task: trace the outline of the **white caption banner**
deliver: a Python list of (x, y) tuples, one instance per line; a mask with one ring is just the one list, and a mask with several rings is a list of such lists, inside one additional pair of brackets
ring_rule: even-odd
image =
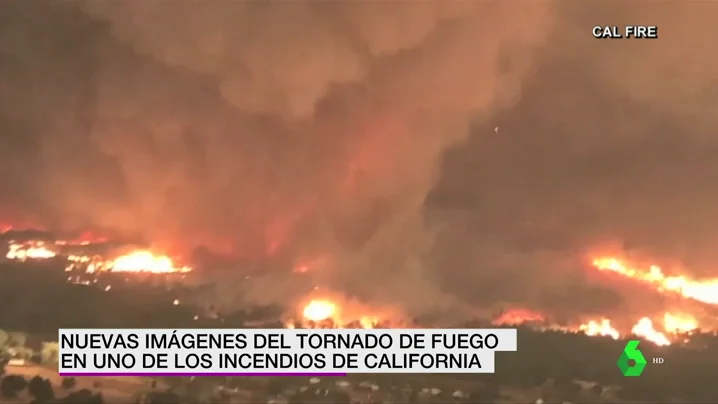
[(59, 332), (60, 350), (60, 373), (64, 375), (186, 375), (303, 374), (388, 373), (491, 373), (495, 372), (494, 351), (517, 351), (517, 333), (515, 329), (429, 329), (425, 330), (409, 329), (365, 330), (343, 329), (321, 330), (286, 329), (193, 329), (189, 330), (143, 329), (64, 329)]

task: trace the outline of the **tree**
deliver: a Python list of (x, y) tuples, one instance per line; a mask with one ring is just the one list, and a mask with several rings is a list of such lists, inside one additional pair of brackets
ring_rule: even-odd
[(28, 385), (29, 392), (35, 399), (35, 403), (45, 403), (54, 400), (55, 396), (53, 389), (49, 380), (41, 378), (40, 376), (34, 376), (30, 381)]
[(104, 404), (104, 400), (102, 394), (100, 393), (95, 393), (87, 404)]
[(9, 342), (9, 335), (6, 331), (2, 330), (0, 330), (0, 351), (4, 351)]
[(289, 404), (302, 404), (305, 402), (303, 394), (297, 393), (288, 398)]
[(19, 359), (28, 360), (32, 359), (34, 355), (34, 351), (30, 348), (28, 348), (24, 346), (18, 346), (11, 348), (14, 352), (14, 357)]
[(43, 342), (41, 351), (42, 361), (44, 364), (48, 364), (57, 363), (58, 359), (59, 349), (59, 342)]
[(23, 390), (27, 386), (27, 382), (22, 376), (16, 375), (11, 375), (4, 377), (0, 383), (0, 395), (7, 398), (15, 398), (19, 392)]
[(500, 397), (500, 389), (498, 384), (496, 380), (490, 380), (482, 384), (482, 388), (471, 391), (469, 395), (469, 402), (474, 403), (495, 403)]
[(343, 391), (339, 391), (335, 393), (333, 402), (339, 404), (350, 404), (351, 402), (351, 398), (349, 394), (347, 392)]
[(10, 332), (9, 335), (9, 341), (8, 345), (12, 347), (24, 347), (26, 343), (27, 339), (27, 334), (22, 332)]
[(67, 389), (71, 389), (75, 387), (77, 383), (75, 378), (73, 377), (65, 377), (64, 379), (63, 377), (61, 384), (62, 388)]
[(275, 396), (279, 394), (284, 390), (282, 380), (283, 382), (282, 378), (276, 377), (275, 378), (271, 378), (268, 380), (267, 387), (267, 393), (270, 395)]
[(579, 400), (581, 393), (581, 387), (579, 384), (575, 383), (569, 383), (565, 388), (565, 398), (564, 396), (565, 401), (567, 401), (574, 402)]
[(164, 392), (152, 392), (147, 394), (147, 398), (146, 403), (149, 404), (174, 404), (180, 401), (178, 395), (171, 391), (166, 391)]
[(104, 401), (101, 393), (94, 393), (87, 389), (82, 389), (80, 390), (69, 394), (64, 398), (58, 401), (62, 403), (73, 404), (103, 404)]

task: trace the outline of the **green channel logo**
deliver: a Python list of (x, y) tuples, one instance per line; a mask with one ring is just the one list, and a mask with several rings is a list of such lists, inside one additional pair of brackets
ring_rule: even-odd
[[(617, 362), (618, 367), (624, 376), (640, 376), (645, 368), (647, 362), (641, 351), (637, 349), (640, 342), (639, 340), (629, 340)], [(634, 361), (633, 366), (629, 361)]]

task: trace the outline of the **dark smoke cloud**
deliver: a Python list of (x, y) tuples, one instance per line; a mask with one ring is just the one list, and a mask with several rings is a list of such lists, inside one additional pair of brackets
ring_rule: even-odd
[[(471, 143), (447, 155), (446, 166), (432, 201), (448, 229), (438, 250), (456, 266), (469, 262), (487, 269), (466, 272), (452, 279), (452, 285), (480, 286), (492, 297), (498, 294), (518, 304), (529, 299), (533, 304), (559, 308), (567, 302), (593, 303), (586, 311), (630, 305), (646, 297), (638, 288), (597, 281), (584, 271), (587, 257), (603, 252), (625, 254), (642, 263), (677, 264), (697, 276), (716, 276), (715, 240), (718, 233), (712, 222), (718, 197), (714, 183), (718, 175), (715, 105), (718, 59), (710, 50), (709, 39), (716, 36), (716, 28), (704, 22), (718, 15), (718, 4), (663, 2), (649, 4), (639, 2), (563, 3), (552, 33), (546, 42), (536, 72), (524, 84), (522, 102), (495, 117), (502, 130), (494, 137), (488, 125), (478, 126)], [(590, 36), (593, 25), (655, 24), (659, 30), (658, 40), (595, 40)], [(478, 274), (471, 283), (469, 273)]]
[[(582, 271), (583, 258), (600, 244), (618, 242), (621, 248), (687, 259), (706, 255), (715, 236), (710, 219), (717, 194), (711, 185), (718, 174), (712, 107), (718, 59), (709, 50), (717, 7), (708, 3), (528, 2), (425, 1), (419, 2), (301, 2), (179, 1), (45, 2), (0, 2), (0, 171), (4, 213), (12, 218), (22, 215), (51, 228), (70, 230), (90, 228), (120, 235), (139, 236), (183, 252), (199, 245), (252, 260), (282, 257), (293, 263), (328, 256), (303, 285), (278, 274), (251, 285), (250, 299), (266, 302), (287, 300), (318, 283), (379, 302), (399, 303), (412, 310), (524, 302), (549, 307), (582, 297), (587, 312), (621, 297), (587, 280)], [(651, 41), (594, 40), (590, 35), (593, 25), (658, 24), (660, 39)], [(222, 297), (230, 299), (240, 294), (235, 282), (225, 281)]]
[[(332, 266), (318, 276), (331, 284), (360, 282), (359, 292), (411, 301), (415, 293), (437, 295), (420, 256), (429, 252), (430, 242), (423, 220), (423, 201), (435, 182), (440, 156), (446, 148), (466, 139), (471, 120), (516, 102), (522, 80), (531, 68), (531, 48), (541, 42), (550, 22), (548, 5), (520, 7), (501, 3), (453, 2), (173, 2), (120, 2), (9, 4), (15, 14), (4, 45), (25, 68), (3, 72), (8, 79), (3, 111), (19, 116), (34, 136), (35, 173), (20, 177), (36, 184), (17, 187), (34, 199), (41, 218), (61, 227), (91, 226), (144, 236), (152, 240), (215, 244), (243, 256), (257, 257), (285, 252), (292, 256), (332, 253)], [(405, 289), (404, 278), (417, 280), (414, 290)], [(286, 290), (272, 286), (277, 296), (286, 296)], [(268, 301), (265, 288), (255, 288)]]

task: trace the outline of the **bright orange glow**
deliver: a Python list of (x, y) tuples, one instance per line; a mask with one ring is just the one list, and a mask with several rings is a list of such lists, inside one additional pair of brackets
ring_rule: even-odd
[(313, 272), (314, 271), (323, 268), (327, 266), (330, 260), (328, 256), (324, 255), (320, 255), (320, 256), (309, 259), (305, 258), (300, 261), (295, 263), (293, 270), (294, 272), (299, 273)]
[(157, 255), (145, 250), (137, 250), (125, 255), (118, 257), (113, 260), (109, 260), (100, 256), (79, 255), (71, 254), (66, 257), (68, 264), (65, 269), (68, 272), (80, 270), (89, 273), (108, 271), (130, 273), (152, 273), (156, 274), (185, 273), (193, 270), (189, 267), (179, 267), (175, 265), (171, 258), (163, 255)]
[(632, 329), (632, 334), (643, 338), (659, 346), (666, 346), (671, 344), (670, 340), (662, 333), (654, 329), (652, 320), (646, 317), (640, 319), (636, 325)]
[(579, 325), (579, 330), (589, 336), (600, 336), (609, 337), (615, 339), (619, 339), (621, 335), (618, 330), (612, 327), (610, 320), (606, 319), (602, 319), (599, 321), (592, 320), (585, 324)]
[(504, 325), (508, 326), (534, 322), (544, 322), (546, 318), (544, 315), (538, 312), (525, 309), (512, 309), (504, 312), (495, 320), (492, 322), (496, 325)]
[(9, 245), (9, 249), (6, 255), (7, 259), (20, 261), (33, 260), (39, 260), (52, 258), (56, 256), (56, 252), (51, 250), (46, 247), (44, 242), (27, 242), (29, 243), (20, 244), (12, 243)]
[(359, 318), (359, 323), (361, 327), (362, 328), (367, 329), (371, 329), (375, 328), (379, 321), (377, 318), (371, 317), (365, 317), (367, 316)]
[(192, 270), (187, 267), (176, 268), (171, 260), (168, 256), (155, 255), (148, 251), (134, 251), (132, 253), (118, 257), (112, 263), (110, 267), (112, 272), (136, 272), (165, 273), (188, 272)]
[(629, 266), (617, 258), (611, 257), (603, 257), (592, 260), (593, 266), (599, 270), (612, 272), (628, 278), (648, 284), (653, 285), (658, 291), (676, 293), (683, 297), (699, 301), (708, 304), (714, 305), (718, 304), (718, 279), (697, 280), (686, 276), (667, 276), (659, 266), (655, 265), (651, 265), (646, 269), (637, 269)]
[(696, 330), (699, 328), (698, 323), (694, 317), (684, 314), (677, 314), (665, 313), (664, 318), (663, 324), (666, 331), (673, 334), (679, 333), (688, 333)]
[[(171, 258), (163, 255), (157, 255), (145, 250), (138, 250), (111, 260), (96, 255), (92, 256), (86, 255), (71, 254), (64, 256), (68, 263), (65, 271), (83, 270), (89, 273), (101, 271), (128, 272), (167, 273), (184, 273), (192, 270), (188, 267), (179, 267), (174, 264)], [(54, 242), (47, 243), (43, 241), (29, 241), (22, 243), (11, 242), (8, 246), (7, 259), (21, 261), (46, 259), (56, 257), (65, 245), (86, 245), (91, 242), (84, 240), (71, 241), (59, 240)], [(85, 233), (84, 237), (89, 235)]]
[(80, 245), (84, 246), (88, 245), (93, 244), (103, 243), (108, 241), (108, 239), (104, 237), (96, 236), (93, 232), (85, 231), (80, 235), (76, 238), (68, 240), (60, 240), (56, 241), (56, 245)]
[(679, 337), (675, 334), (686, 334), (698, 329), (698, 322), (691, 316), (686, 314), (664, 313), (663, 318), (663, 331), (657, 330), (652, 319), (648, 317), (643, 317), (639, 319), (631, 329), (629, 333), (622, 333), (612, 325), (610, 319), (592, 320), (580, 325), (577, 329), (569, 327), (555, 327), (570, 332), (580, 332), (590, 336), (602, 336), (617, 339), (631, 335), (639, 337), (659, 346), (666, 346), (672, 344), (671, 337)]
[[(352, 303), (347, 303), (340, 305), (337, 300), (324, 299), (313, 299), (306, 304), (301, 311), (301, 319), (304, 327), (325, 326), (328, 324), (318, 324), (326, 321), (330, 321), (332, 327), (341, 328), (348, 327), (370, 329), (374, 328), (381, 322), (381, 317), (373, 315), (364, 315), (364, 308)], [(286, 326), (293, 329), (294, 324), (290, 321)]]
[[(663, 330), (656, 329), (653, 320), (648, 317), (642, 317), (629, 329), (621, 330), (612, 324), (611, 320), (607, 318), (591, 320), (579, 325), (570, 326), (550, 325), (547, 322), (548, 317), (539, 312), (525, 309), (512, 309), (505, 312), (492, 323), (496, 325), (513, 326), (531, 323), (540, 329), (561, 331), (575, 333), (582, 333), (591, 337), (606, 337), (614, 339), (625, 338), (634, 335), (659, 346), (666, 346), (672, 343), (671, 338), (684, 338), (684, 334), (688, 333), (698, 328), (698, 323), (692, 316), (682, 313), (663, 313), (662, 321), (657, 324), (663, 325)], [(323, 299), (315, 299), (310, 301), (303, 307), (301, 314), (303, 322), (319, 323), (330, 320), (333, 327), (359, 326), (368, 329), (376, 327), (380, 320), (379, 317), (367, 316), (345, 316), (344, 310), (335, 300)], [(290, 321), (286, 323), (286, 328), (295, 328), (294, 322)]]
[(694, 317), (685, 313), (671, 313), (667, 312), (662, 315), (662, 321), (657, 322), (658, 326), (662, 325), (662, 330), (657, 329), (652, 319), (648, 317), (642, 317), (629, 329), (621, 329), (613, 323), (611, 319), (607, 318), (592, 319), (578, 325), (564, 325), (552, 324), (547, 321), (549, 317), (541, 313), (521, 308), (509, 310), (503, 313), (491, 323), (500, 326), (506, 326), (531, 325), (538, 330), (555, 331), (584, 334), (590, 337), (606, 337), (614, 339), (628, 338), (632, 335), (640, 338), (659, 346), (671, 345), (672, 340), (687, 341), (686, 335), (699, 328), (699, 323)]
[(304, 309), (302, 314), (305, 319), (309, 321), (319, 322), (331, 319), (337, 314), (337, 308), (335, 304), (329, 301), (323, 300), (312, 300)]

